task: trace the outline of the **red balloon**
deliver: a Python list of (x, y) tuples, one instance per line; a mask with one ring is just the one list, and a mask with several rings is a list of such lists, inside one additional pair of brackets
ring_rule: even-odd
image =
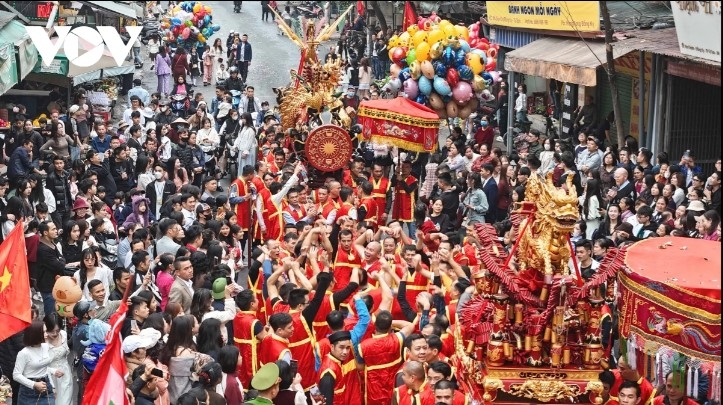
[(405, 58), (407, 53), (405, 48), (400, 47), (396, 47), (392, 49), (392, 60), (393, 62), (401, 67)]
[(456, 69), (454, 68), (449, 68), (447, 72), (446, 79), (450, 87), (452, 87), (452, 88), (459, 82), (460, 78), (458, 73)]
[(475, 48), (478, 49), (485, 51), (487, 51), (489, 48), (489, 44), (488, 42), (484, 42), (481, 40), (480, 40)]
[(476, 48), (479, 43), (479, 39), (470, 35), (470, 37), (469, 44), (471, 48)]
[(488, 71), (494, 71), (496, 66), (496, 59), (492, 59), (488, 58), (488, 62), (485, 66), (485, 70)]
[(489, 44), (489, 40), (486, 38), (480, 38), (481, 41)]

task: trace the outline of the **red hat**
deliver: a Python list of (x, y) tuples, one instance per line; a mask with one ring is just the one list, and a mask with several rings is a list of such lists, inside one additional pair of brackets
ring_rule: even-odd
[(73, 210), (81, 209), (83, 208), (87, 209), (91, 208), (87, 201), (82, 198), (77, 198), (74, 203), (72, 209)]

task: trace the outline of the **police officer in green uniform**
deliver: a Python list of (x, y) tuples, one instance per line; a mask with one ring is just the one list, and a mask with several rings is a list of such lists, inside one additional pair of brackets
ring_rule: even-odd
[(281, 381), (279, 376), (280, 372), (278, 366), (274, 363), (268, 363), (261, 367), (253, 377), (251, 383), (252, 387), (258, 391), (258, 397), (248, 401), (243, 405), (265, 405), (272, 404), (279, 391), (279, 385)]

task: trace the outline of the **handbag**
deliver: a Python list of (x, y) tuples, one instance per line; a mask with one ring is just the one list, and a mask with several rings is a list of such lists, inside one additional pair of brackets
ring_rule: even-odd
[(0, 404), (12, 404), (12, 389), (9, 378), (7, 376), (0, 374)]

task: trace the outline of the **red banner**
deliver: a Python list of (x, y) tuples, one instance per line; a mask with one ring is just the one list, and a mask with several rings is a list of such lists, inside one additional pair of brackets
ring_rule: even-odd
[(665, 283), (650, 280), (633, 272), (628, 274), (621, 270), (618, 274), (621, 297), (619, 325), (621, 336), (629, 337), (631, 333), (637, 335), (654, 347), (658, 345), (667, 346), (688, 356), (708, 361), (720, 361), (721, 351), (721, 300), (702, 295)]

